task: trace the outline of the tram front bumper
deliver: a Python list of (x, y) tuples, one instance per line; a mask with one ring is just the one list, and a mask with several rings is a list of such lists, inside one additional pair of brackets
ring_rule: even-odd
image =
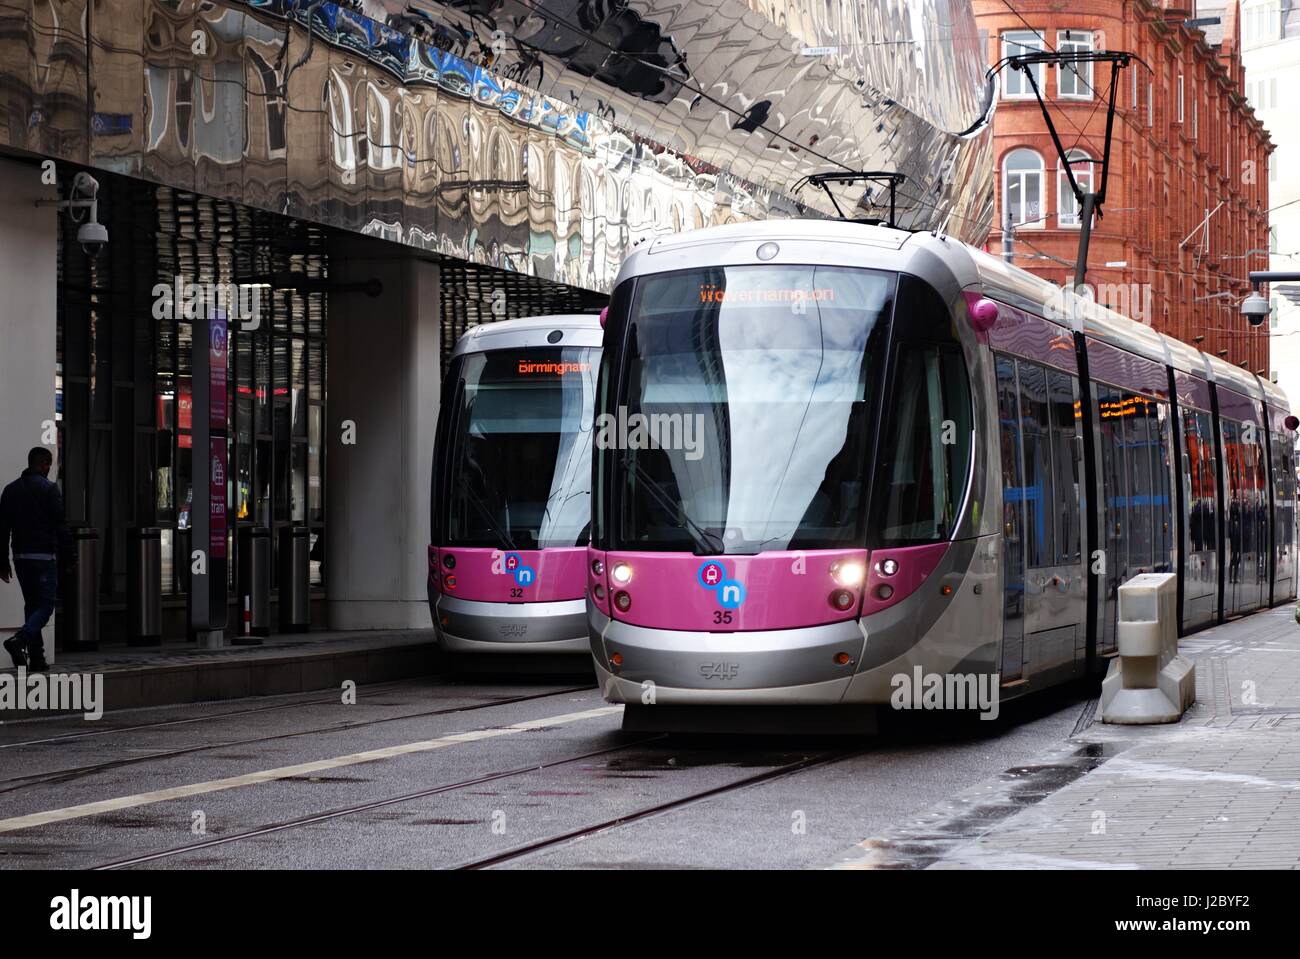
[(584, 599), (553, 602), (511, 603), (473, 601), (442, 595), (434, 601), (434, 623), (443, 650), (455, 653), (486, 652), (517, 653), (583, 653), (590, 650), (586, 636), (586, 604)]
[(717, 633), (652, 629), (618, 622), (593, 609), (590, 615), (590, 647), (604, 698), (612, 703), (793, 705), (840, 703), (847, 689), (865, 647), (865, 635), (858, 620), (793, 629)]

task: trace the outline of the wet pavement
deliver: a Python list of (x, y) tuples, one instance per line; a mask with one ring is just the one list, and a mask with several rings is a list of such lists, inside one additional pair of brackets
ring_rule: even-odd
[(1022, 770), (1007, 770), (939, 802), (934, 807), (866, 838), (839, 860), (842, 867), (878, 869), (1080, 869), (1165, 869), (1210, 868), (1300, 869), (1300, 631), (1289, 604), (1182, 638), (1178, 649), (1196, 663), (1197, 701), (1177, 723), (1138, 727), (1082, 722), (1074, 735)]
[[(95, 723), (65, 716), (0, 725), (0, 863), (6, 868), (540, 868), (824, 868), (860, 837), (874, 835), (1002, 770), (1026, 765), (1068, 736), (1093, 706), (1091, 688), (1069, 687), (1005, 706), (999, 720), (911, 713), (886, 716), (876, 737), (670, 736), (620, 731), (620, 709), (608, 706), (584, 676), (527, 677), (438, 676), (357, 686), (354, 704), (342, 693), (319, 692), (110, 713)], [(1048, 787), (1054, 774), (1044, 771), (1024, 779)]]

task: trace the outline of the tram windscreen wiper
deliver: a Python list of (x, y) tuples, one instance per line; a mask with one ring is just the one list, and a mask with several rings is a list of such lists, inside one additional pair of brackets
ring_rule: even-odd
[(509, 536), (495, 521), (490, 510), (481, 498), (466, 483), (461, 486), (460, 490), (478, 510), (487, 523), (490, 529), (495, 533), (507, 550), (514, 552), (517, 548)]
[(700, 525), (689, 516), (682, 505), (674, 502), (672, 498), (657, 480), (656, 480), (630, 455), (630, 451), (625, 449), (619, 457), (621, 464), (632, 471), (665, 510), (679, 517), (682, 526), (691, 532), (695, 547), (693, 551), (695, 555), (716, 555), (724, 552), (724, 545), (721, 537)]

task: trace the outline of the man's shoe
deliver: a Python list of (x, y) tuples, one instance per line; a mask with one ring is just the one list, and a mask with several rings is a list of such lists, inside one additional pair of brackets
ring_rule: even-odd
[(38, 654), (29, 655), (28, 672), (49, 672), (49, 665), (42, 652)]
[(4, 648), (9, 654), (13, 660), (15, 668), (22, 668), (28, 666), (28, 657), (24, 642), (20, 634), (16, 634), (3, 643)]

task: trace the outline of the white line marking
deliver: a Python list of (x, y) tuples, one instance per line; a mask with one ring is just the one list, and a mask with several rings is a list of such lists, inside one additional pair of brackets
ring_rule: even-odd
[(0, 820), (0, 834), (8, 832), (98, 815), (160, 802), (291, 778), (363, 763), (423, 752), (457, 744), (472, 742), (605, 716), (621, 711), (622, 706), (608, 706), (521, 722), (510, 726), (455, 733), (433, 739), (392, 746), (321, 760), (204, 782), (162, 789)]

